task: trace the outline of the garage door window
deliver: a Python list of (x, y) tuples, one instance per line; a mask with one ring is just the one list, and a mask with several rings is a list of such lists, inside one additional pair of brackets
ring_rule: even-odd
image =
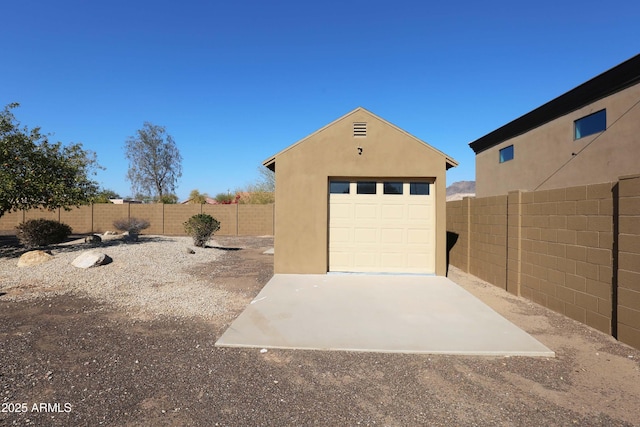
[(402, 195), (403, 193), (403, 183), (401, 182), (384, 182), (384, 187), (383, 185), (384, 193), (384, 194), (388, 195), (393, 194)]
[(414, 182), (410, 183), (410, 194), (413, 195), (429, 195), (430, 193), (430, 184), (426, 182)]
[(350, 192), (350, 183), (347, 181), (331, 181), (330, 184), (330, 193), (333, 194), (349, 194)]
[(357, 182), (357, 194), (376, 194), (376, 182), (360, 181), (361, 182)]

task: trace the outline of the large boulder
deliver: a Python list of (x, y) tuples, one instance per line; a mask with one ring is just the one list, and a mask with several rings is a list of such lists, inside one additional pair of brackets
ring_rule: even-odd
[(33, 250), (25, 253), (19, 258), (17, 265), (19, 267), (25, 267), (38, 265), (49, 261), (54, 258), (50, 251), (37, 250)]
[(84, 269), (107, 264), (113, 260), (110, 257), (103, 253), (98, 251), (86, 251), (76, 257), (72, 263), (73, 266)]

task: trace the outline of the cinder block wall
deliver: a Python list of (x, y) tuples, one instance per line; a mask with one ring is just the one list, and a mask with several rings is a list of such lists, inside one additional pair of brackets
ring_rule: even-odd
[(24, 211), (17, 211), (13, 212), (7, 213), (0, 217), (0, 230), (5, 231), (9, 231), (14, 232), (17, 225), (24, 221)]
[(618, 234), (618, 251), (617, 280), (618, 286), (616, 295), (617, 301), (617, 335), (620, 340), (636, 348), (640, 348), (640, 175), (621, 178), (619, 182), (619, 221), (616, 227)]
[(274, 205), (236, 205), (238, 208), (238, 235), (274, 235)]
[(449, 263), (458, 267), (465, 271), (469, 270), (468, 260), (469, 256), (468, 251), (469, 213), (471, 198), (465, 198), (464, 200), (447, 202), (447, 239), (448, 259)]
[[(93, 210), (93, 223), (91, 232), (96, 233), (103, 233), (107, 231), (116, 231), (112, 223), (116, 220), (124, 218), (129, 218), (130, 206), (129, 204), (124, 204), (120, 205), (114, 204), (95, 204), (91, 206)], [(73, 228), (75, 224), (71, 223), (69, 225)]]
[(203, 212), (212, 216), (220, 222), (220, 230), (215, 234), (222, 235), (238, 235), (238, 209), (239, 205), (234, 204), (232, 205), (203, 205)]
[(472, 199), (470, 207), (470, 228), (469, 239), (472, 243), (469, 259), (469, 272), (474, 275), (506, 290), (507, 261), (507, 196), (494, 196), (480, 199)]
[(612, 311), (612, 258), (613, 236), (613, 182), (530, 193), (522, 193), (522, 216), (521, 239), (522, 251), (521, 294), (525, 297), (576, 320), (607, 333), (611, 333)]
[[(447, 203), (447, 230), (460, 235), (450, 252), (450, 263), (512, 293), (517, 294), (613, 336), (640, 349), (640, 175), (621, 178), (619, 182), (605, 183), (536, 192), (512, 192), (508, 195)], [(464, 211), (464, 203), (470, 208)], [(470, 225), (466, 230), (465, 222)]]
[(35, 209), (29, 210), (24, 213), (24, 219), (25, 221), (33, 219), (37, 219), (41, 218), (50, 220), (59, 221), (60, 219), (60, 210), (56, 209), (52, 211), (44, 209), (39, 208)]
[(82, 206), (68, 211), (61, 208), (59, 221), (71, 226), (73, 233), (83, 234), (92, 232), (93, 217), (92, 206)]
[(159, 234), (170, 235), (185, 235), (184, 226), (184, 222), (188, 220), (191, 216), (202, 213), (202, 205), (196, 204), (176, 205), (178, 204), (168, 204), (163, 206), (164, 208), (164, 231)]
[(164, 204), (95, 204), (89, 206), (75, 207), (68, 211), (57, 209), (53, 211), (38, 209), (8, 213), (0, 217), (0, 231), (7, 232), (14, 232), (17, 225), (26, 220), (40, 218), (50, 219), (63, 222), (72, 227), (74, 233), (101, 233), (114, 230), (113, 223), (117, 219), (134, 217), (149, 220), (151, 226), (142, 232), (146, 234), (177, 235), (185, 235), (183, 224), (193, 215), (203, 213), (211, 215), (222, 223), (217, 235), (274, 235), (274, 204), (266, 205), (246, 205), (236, 204), (226, 205)]
[(130, 218), (144, 219), (149, 221), (150, 226), (142, 232), (146, 234), (164, 234), (164, 204), (130, 204), (129, 215)]

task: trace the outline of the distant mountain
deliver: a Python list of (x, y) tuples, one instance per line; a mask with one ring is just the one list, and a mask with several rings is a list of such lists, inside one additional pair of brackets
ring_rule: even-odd
[(465, 197), (475, 197), (475, 181), (459, 181), (451, 184), (446, 190), (446, 200), (448, 201), (461, 200)]

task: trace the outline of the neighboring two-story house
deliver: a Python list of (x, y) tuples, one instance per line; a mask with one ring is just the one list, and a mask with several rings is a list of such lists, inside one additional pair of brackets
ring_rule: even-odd
[(640, 54), (632, 58), (469, 144), (476, 154), (476, 197), (483, 197), (506, 194), (514, 190), (534, 191), (613, 181), (621, 176), (640, 173)]

